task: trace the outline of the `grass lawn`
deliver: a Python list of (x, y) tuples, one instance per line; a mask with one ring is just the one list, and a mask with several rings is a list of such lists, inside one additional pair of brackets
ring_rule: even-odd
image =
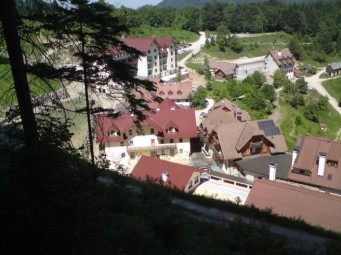
[(280, 32), (280, 33), (252, 37), (238, 38), (243, 45), (243, 50), (239, 53), (234, 52), (230, 48), (226, 48), (224, 52), (220, 51), (217, 45), (213, 46), (209, 48), (203, 48), (203, 52), (212, 56), (219, 59), (237, 59), (243, 57), (256, 57), (265, 55), (269, 53), (273, 48), (277, 49), (281, 49), (287, 47), (288, 42), (291, 40), (291, 36), (285, 33)]
[(142, 38), (151, 37), (162, 37), (167, 36), (171, 37), (179, 46), (182, 42), (193, 42), (198, 40), (200, 36), (198, 34), (191, 32), (183, 30), (177, 30), (173, 28), (163, 27), (157, 27), (141, 26), (130, 31), (129, 37), (144, 37)]
[[(283, 102), (282, 98), (279, 99), (281, 114), (282, 118), (280, 127), (283, 134), (289, 150), (290, 150), (294, 147), (296, 142), (296, 138), (300, 135), (304, 135), (316, 137), (324, 137), (333, 140), (337, 138), (337, 134), (341, 127), (341, 120), (340, 115), (336, 112), (334, 108), (328, 105), (328, 109), (324, 115), (320, 117), (320, 122), (318, 123), (308, 120), (302, 115), (300, 111), (292, 107), (288, 104)], [(327, 129), (326, 131), (320, 130), (320, 123), (326, 125)]]
[[(17, 99), (15, 93), (12, 75), (10, 66), (8, 63), (0, 64), (0, 85), (1, 83), (0, 90), (0, 108), (4, 109), (11, 105), (17, 104)], [(31, 75), (28, 75), (28, 80), (31, 92), (31, 96), (33, 97), (51, 92), (51, 91), (59, 89), (61, 86), (59, 82), (53, 81), (49, 81), (49, 85)]]
[(329, 81), (324, 81), (322, 84), (328, 92), (331, 95), (337, 100), (340, 102), (341, 102), (341, 77), (334, 79), (327, 80)]

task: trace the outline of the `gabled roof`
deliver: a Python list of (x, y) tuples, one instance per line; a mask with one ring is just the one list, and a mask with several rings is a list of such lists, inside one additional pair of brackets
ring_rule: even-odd
[(273, 213), (289, 217), (301, 218), (310, 224), (323, 226), (324, 228), (340, 232), (341, 230), (341, 197), (320, 192), (304, 188), (299, 186), (295, 186), (284, 183), (274, 182), (263, 179), (256, 181), (251, 190), (245, 204), (250, 206), (253, 205), (260, 209), (272, 208)]
[(294, 64), (296, 61), (293, 54), (292, 54), (288, 48), (285, 48), (279, 51), (277, 50), (269, 51), (271, 52), (267, 55), (271, 55), (271, 56), (276, 63), (279, 67), (282, 67), (283, 65)]
[[(341, 142), (334, 141), (323, 138), (317, 138), (302, 136), (298, 137), (295, 149), (298, 151), (298, 155), (294, 163), (293, 168), (311, 171), (311, 175), (307, 176), (295, 173), (289, 170), (288, 178), (292, 180), (309, 184), (319, 186), (326, 187), (334, 189), (341, 190)], [(325, 165), (324, 172), (323, 176), (318, 176), (317, 173), (318, 169), (318, 165), (317, 160), (320, 153), (325, 153), (327, 161)], [(329, 161), (337, 162), (337, 166), (327, 164)], [(332, 179), (328, 180), (328, 175)]]
[[(161, 132), (164, 138), (192, 138), (197, 137), (197, 133), (195, 117), (195, 113), (193, 109), (182, 109), (171, 100), (166, 98), (160, 105), (158, 111), (145, 111), (146, 118), (141, 122), (141, 126), (149, 126), (154, 128)], [(137, 117), (131, 115), (128, 111), (115, 118), (107, 115), (96, 115), (96, 139), (97, 143), (104, 142), (104, 143), (111, 142), (119, 142), (124, 141), (123, 135), (127, 130), (136, 126)], [(178, 131), (173, 133), (165, 131), (169, 123), (174, 123)], [(121, 136), (108, 136), (108, 132), (113, 129), (119, 132)]]
[(159, 38), (155, 38), (155, 39), (161, 47), (168, 47), (172, 45), (173, 43), (174, 45), (174, 40), (173, 42), (172, 38), (168, 37), (157, 37)]
[[(183, 100), (188, 99), (189, 95), (191, 95), (192, 91), (192, 82), (190, 81), (178, 82), (161, 82), (160, 79), (150, 79), (154, 84), (156, 91), (151, 92), (143, 88), (138, 88), (138, 93), (135, 89), (133, 92), (135, 94), (136, 98), (141, 98), (145, 99), (148, 104), (149, 108), (155, 109), (159, 105), (158, 104), (154, 99), (153, 101), (153, 97), (159, 97), (163, 99), (170, 98), (168, 99), (177, 100)], [(168, 93), (171, 92), (173, 93)]]
[(148, 52), (154, 42), (159, 47), (160, 47), (157, 42), (154, 38), (123, 38), (122, 41), (123, 42), (128, 46), (136, 49), (144, 53)]
[(336, 70), (341, 69), (341, 62), (334, 62), (332, 64), (331, 62), (328, 66), (333, 70)]
[[(207, 116), (202, 122), (201, 125), (205, 131), (205, 128), (209, 133), (214, 129), (216, 129), (218, 125), (220, 125), (224, 123), (237, 123), (241, 121), (243, 122), (246, 121), (250, 120), (250, 116), (249, 116), (248, 112), (245, 111), (240, 109), (233, 104), (228, 100), (225, 98), (214, 104)], [(241, 120), (237, 120), (237, 113), (241, 115)]]
[(220, 70), (226, 75), (230, 75), (235, 73), (235, 68), (236, 70), (237, 65), (236, 63), (222, 62), (210, 62), (209, 65), (210, 69), (213, 69), (214, 71), (215, 72), (219, 70)]
[(283, 153), (287, 151), (287, 147), (284, 138), (281, 133), (275, 134), (270, 133), (269, 135), (265, 134), (263, 130), (260, 128), (259, 123), (261, 121), (250, 121), (246, 122), (224, 123), (218, 126), (215, 130), (218, 136), (219, 141), (222, 153), (225, 160), (231, 159), (242, 158), (242, 153), (241, 149), (248, 143), (253, 136), (263, 135), (265, 139), (267, 139), (272, 146), (270, 146), (271, 154), (278, 153)]
[(148, 177), (158, 182), (160, 181), (163, 172), (168, 172), (168, 180), (162, 185), (164, 185), (181, 190), (184, 190), (191, 178), (193, 174), (197, 169), (193, 167), (167, 161), (152, 157), (142, 155), (138, 162), (132, 171), (131, 174), (134, 178), (143, 180), (147, 180)]

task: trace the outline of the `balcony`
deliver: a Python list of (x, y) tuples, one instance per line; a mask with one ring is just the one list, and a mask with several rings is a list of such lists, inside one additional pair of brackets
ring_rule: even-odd
[(176, 143), (171, 143), (167, 144), (162, 144), (146, 146), (127, 146), (127, 151), (129, 152), (133, 152), (146, 150), (153, 151), (164, 149), (176, 149)]

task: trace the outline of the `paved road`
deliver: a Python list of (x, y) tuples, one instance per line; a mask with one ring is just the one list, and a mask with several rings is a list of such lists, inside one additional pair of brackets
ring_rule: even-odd
[(208, 102), (208, 104), (205, 109), (199, 110), (195, 110), (196, 124), (198, 126), (199, 126), (202, 120), (201, 116), (200, 115), (202, 112), (207, 113), (208, 113), (208, 111), (212, 106), (213, 108), (214, 102), (214, 101), (215, 100), (211, 99), (206, 98), (206, 99)]
[(323, 88), (322, 82), (328, 80), (333, 79), (338, 77), (335, 77), (322, 79), (318, 77), (325, 72), (325, 69), (322, 69), (314, 75), (310, 77), (305, 78), (305, 81), (308, 82), (308, 86), (315, 89), (322, 95), (327, 97), (329, 101), (329, 102), (340, 115), (341, 113), (341, 107), (338, 106), (338, 101), (328, 93), (324, 87)]
[(183, 59), (178, 62), (178, 65), (185, 68), (185, 62), (191, 58), (194, 53), (194, 55), (200, 52), (202, 45), (204, 45), (206, 40), (205, 32), (200, 32), (200, 36), (199, 40), (196, 41), (190, 44), (192, 44), (191, 46), (187, 48), (187, 49), (192, 52), (189, 54)]
[(193, 215), (202, 220), (209, 221), (213, 221), (225, 225), (226, 221), (233, 220), (240, 218), (247, 223), (254, 223), (267, 226), (271, 232), (287, 237), (290, 242), (295, 246), (300, 247), (304, 247), (308, 249), (313, 249), (311, 248), (320, 249), (323, 253), (326, 240), (325, 238), (313, 235), (305, 232), (284, 227), (268, 223), (245, 217), (232, 213), (223, 210), (207, 207), (185, 200), (181, 199), (173, 198), (171, 203), (178, 205), (195, 212), (199, 214)]

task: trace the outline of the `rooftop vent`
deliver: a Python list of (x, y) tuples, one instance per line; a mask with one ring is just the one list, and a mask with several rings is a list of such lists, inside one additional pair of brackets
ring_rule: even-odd
[(161, 176), (161, 180), (164, 182), (166, 182), (167, 181), (169, 177), (169, 174), (166, 170), (162, 172)]

